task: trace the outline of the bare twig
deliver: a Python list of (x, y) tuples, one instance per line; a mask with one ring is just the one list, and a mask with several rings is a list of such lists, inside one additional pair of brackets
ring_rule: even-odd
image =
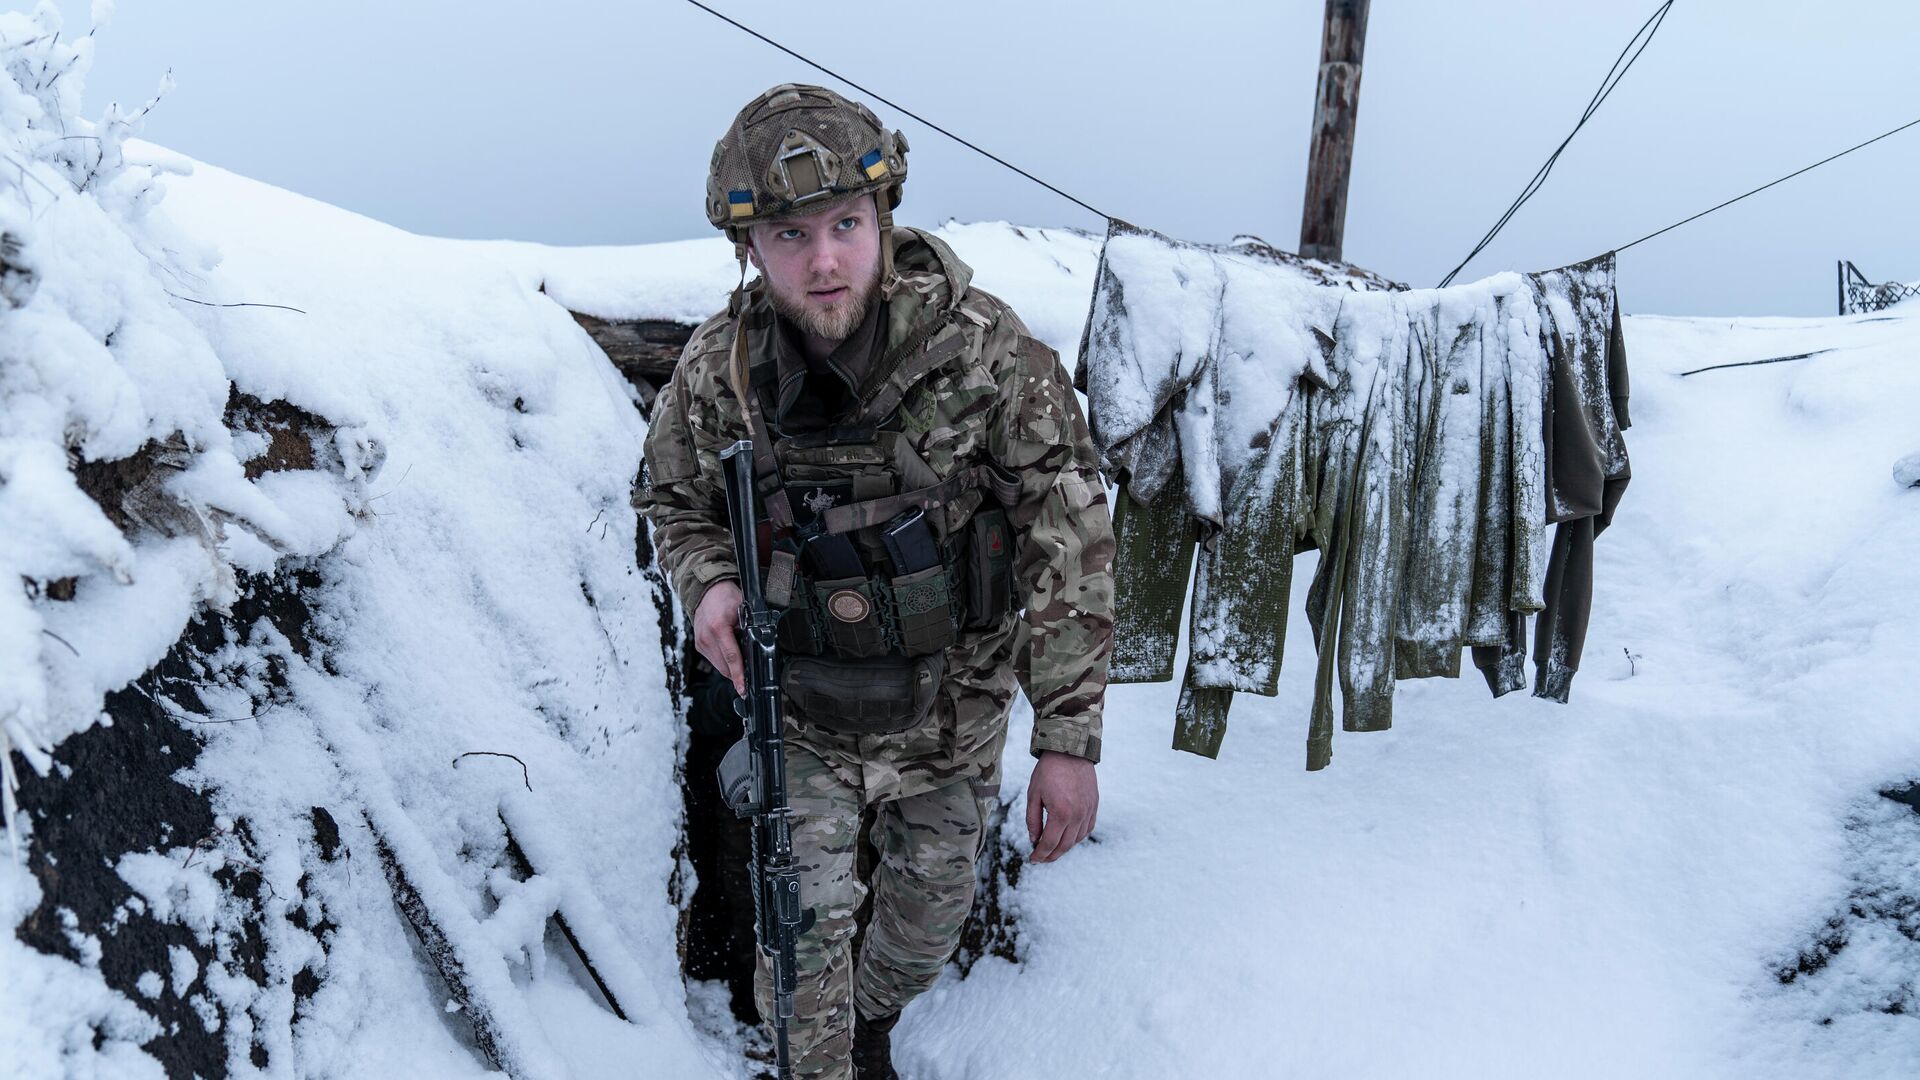
[(36, 89), (42, 89), (50, 82), (65, 76), (74, 66), (79, 58), (79, 53), (72, 56), (64, 67), (50, 77), (45, 76), (46, 66), (42, 64), (42, 81), (36, 84)]
[(253, 713), (236, 717), (219, 717), (197, 718), (183, 711), (174, 713), (175, 718), (189, 723), (200, 724), (222, 724), (235, 723), (259, 719), (281, 705), (279, 702), (269, 702), (266, 706)]
[(506, 758), (513, 760), (521, 766), (523, 773), (523, 782), (529, 792), (533, 791), (530, 782), (530, 776), (525, 762), (514, 754), (489, 751), (469, 751), (456, 756), (451, 763), (456, 769), (460, 760), (468, 756), (492, 756)]
[(194, 860), (201, 851), (214, 843), (216, 839), (212, 834), (199, 839), (190, 849), (181, 866), (182, 871), (191, 867)]
[(4, 161), (14, 166), (23, 179), (30, 179), (57, 200), (61, 197), (60, 192), (50, 186), (43, 180), (26, 169), (25, 165), (5, 153), (0, 153), (0, 161)]
[(231, 308), (252, 307), (284, 310), (302, 314), (308, 314), (305, 310), (285, 305), (266, 303), (243, 302), (229, 303), (218, 303), (205, 301), (167, 291), (167, 295), (179, 300), (203, 306), (218, 308)]
[(235, 723), (258, 719), (280, 706), (283, 702), (269, 701), (265, 707), (246, 715), (235, 717), (197, 717), (178, 706), (171, 699), (148, 692), (136, 682), (129, 686), (175, 719), (184, 722), (203, 725)]
[(1766, 365), (1801, 360), (1839, 350), (1835, 348), (1827, 348), (1802, 353), (1748, 361), (1718, 364), (1682, 372), (1680, 376), (1685, 377), (1709, 371), (1741, 367)]
[(168, 68), (163, 76), (162, 90), (146, 102), (144, 106), (138, 112), (127, 118), (128, 123), (144, 118), (166, 95), (165, 86), (172, 77), (172, 69)]
[(397, 490), (405, 481), (409, 475), (413, 466), (410, 463), (399, 480), (395, 482), (394, 486), (386, 491), (369, 497), (366, 502), (370, 503), (378, 499), (383, 498)]
[(81, 655), (79, 651), (69, 642), (59, 635), (48, 629), (42, 628), (42, 633), (54, 639), (67, 648), (77, 657)]

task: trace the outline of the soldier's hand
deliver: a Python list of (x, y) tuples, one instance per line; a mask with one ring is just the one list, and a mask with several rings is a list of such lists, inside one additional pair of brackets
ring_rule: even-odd
[(744, 665), (736, 633), (738, 614), (745, 597), (737, 582), (730, 580), (714, 582), (706, 591), (693, 617), (694, 641), (697, 651), (720, 673), (732, 681), (737, 695), (744, 696), (746, 692)]
[(1033, 849), (1028, 861), (1041, 864), (1055, 860), (1091, 833), (1096, 820), (1099, 797), (1094, 763), (1086, 759), (1055, 751), (1042, 751), (1033, 771), (1027, 792), (1027, 824)]

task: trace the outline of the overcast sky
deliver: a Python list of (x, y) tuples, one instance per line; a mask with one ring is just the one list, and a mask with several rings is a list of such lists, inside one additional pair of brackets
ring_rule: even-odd
[[(122, 0), (100, 39), (86, 110), (145, 100), (169, 67), (178, 87), (154, 112), (144, 134), (189, 155), (425, 234), (571, 244), (635, 243), (706, 235), (703, 179), (714, 141), (744, 101), (777, 81), (835, 82), (679, 0), (613, 2)], [(1323, 3), (1319, 0), (970, 0), (966, 3), (797, 4), (760, 0), (711, 0), (712, 5), (1119, 217), (1189, 239), (1218, 242), (1244, 232), (1296, 247)], [(1462, 277), (1559, 266), (1616, 246), (1920, 115), (1920, 4), (1910, 0), (1679, 0), (1651, 48), (1563, 157), (1547, 186)], [(1465, 254), (1574, 123), (1611, 62), (1657, 0), (1376, 0), (1369, 27), (1346, 237), (1347, 259), (1414, 285), (1432, 285)], [(1622, 299), (1631, 313), (1824, 315), (1835, 309), (1835, 260), (1849, 257), (1874, 279), (1920, 280), (1920, 128), (1915, 128), (1622, 255)], [(1102, 220), (872, 101), (913, 145), (903, 221), (991, 220), (1101, 228)], [(86, 30), (87, 3), (63, 0), (70, 33)]]

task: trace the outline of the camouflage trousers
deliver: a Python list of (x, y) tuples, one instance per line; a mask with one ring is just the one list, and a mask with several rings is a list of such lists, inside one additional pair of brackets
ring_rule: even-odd
[[(976, 890), (976, 865), (997, 788), (964, 779), (935, 790), (875, 804), (868, 836), (876, 857), (869, 881), (862, 881), (859, 851), (866, 802), (863, 791), (842, 779), (812, 751), (791, 741), (786, 746), (789, 801), (794, 813), (793, 844), (800, 875), (801, 903), (815, 912), (816, 923), (797, 940), (798, 985), (789, 1033), (796, 1076), (817, 1080), (850, 1080), (853, 1010), (874, 1018), (895, 1014), (933, 983), (955, 951)], [(764, 955), (759, 955), (755, 997), (763, 1019), (771, 1013), (770, 971)], [(871, 907), (861, 935), (856, 917), (871, 893)]]

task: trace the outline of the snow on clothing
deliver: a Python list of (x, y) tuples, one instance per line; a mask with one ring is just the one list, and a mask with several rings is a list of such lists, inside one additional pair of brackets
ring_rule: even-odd
[[(1541, 298), (1551, 381), (1543, 444), (1549, 498), (1547, 521), (1558, 524), (1546, 570), (1544, 605), (1538, 621), (1534, 658), (1539, 673), (1535, 693), (1564, 703), (1581, 658), (1591, 601), (1594, 538), (1609, 525), (1632, 473), (1622, 433), (1629, 426), (1627, 373), (1620, 311), (1615, 297), (1613, 258), (1606, 256), (1582, 264), (1530, 276)], [(1497, 648), (1475, 646), (1474, 659), (1496, 697), (1524, 686), (1525, 623), (1513, 616), (1507, 642)]]
[[(1082, 352), (1094, 436), (1119, 481), (1115, 682), (1169, 680), (1191, 566), (1190, 658), (1176, 715), (1175, 747), (1216, 756), (1233, 691), (1276, 694), (1294, 553), (1316, 547), (1323, 555), (1306, 603), (1320, 658), (1309, 731), (1308, 768), (1323, 768), (1330, 758), (1336, 675), (1348, 731), (1390, 727), (1394, 679), (1459, 675), (1461, 648), (1471, 646), (1498, 694), (1517, 685), (1526, 614), (1542, 611), (1538, 693), (1562, 699), (1579, 655), (1591, 590), (1591, 538), (1609, 517), (1626, 480), (1624, 351), (1619, 342), (1611, 256), (1544, 275), (1505, 274), (1449, 290), (1385, 291), (1377, 281), (1342, 290), (1315, 285), (1295, 262), (1258, 247), (1192, 245), (1116, 223), (1104, 249)], [(1548, 521), (1563, 523), (1552, 546), (1544, 533)]]

